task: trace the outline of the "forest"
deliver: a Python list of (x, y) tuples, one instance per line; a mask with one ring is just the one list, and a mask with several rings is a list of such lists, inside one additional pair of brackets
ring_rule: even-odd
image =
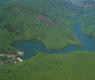
[(95, 52), (87, 51), (73, 51), (66, 54), (65, 53), (61, 53), (49, 54), (44, 52), (40, 52), (35, 56), (24, 61), (15, 63), (15, 60), (21, 56), (17, 52), (21, 53), (18, 48), (13, 47), (13, 43), (14, 44), (21, 41), (36, 40), (40, 42), (45, 46), (47, 50), (59, 50), (64, 49), (69, 45), (79, 47), (81, 48), (83, 44), (78, 38), (75, 34), (73, 30), (74, 25), (78, 23), (77, 21), (77, 17), (80, 16), (82, 25), (82, 30), (83, 34), (89, 37), (94, 38), (95, 38), (95, 4), (94, 6), (95, 2), (94, 0), (89, 1), (85, 0), (81, 3), (82, 0), (75, 0), (77, 1), (71, 0), (0, 0), (0, 80), (95, 80)]
[(24, 0), (21, 2), (19, 2), (19, 0), (15, 1), (17, 2), (13, 1), (13, 3), (11, 0), (9, 1), (3, 1), (0, 10), (1, 10), (0, 13), (0, 54), (16, 54), (16, 50), (17, 51), (12, 45), (13, 44), (20, 41), (25, 40), (31, 40), (33, 39), (41, 41), (45, 45), (47, 49), (62, 49), (66, 47), (67, 45), (71, 44), (79, 47), (82, 45), (80, 41), (77, 38), (72, 30), (73, 25), (76, 23), (76, 17), (81, 10), (82, 9), (78, 9), (80, 8), (76, 6), (71, 4), (72, 3), (63, 1), (63, 3), (60, 2), (63, 0), (56, 0), (54, 1), (50, 0), (48, 1), (40, 0), (40, 3), (38, 0), (32, 1), (34, 0), (29, 0), (25, 2)]

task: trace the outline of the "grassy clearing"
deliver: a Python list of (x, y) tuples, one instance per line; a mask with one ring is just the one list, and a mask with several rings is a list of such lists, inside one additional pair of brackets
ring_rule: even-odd
[(24, 62), (12, 65), (6, 65), (0, 66), (0, 80), (39, 80), (37, 79), (42, 80), (60, 80), (58, 79), (65, 80), (94, 80), (95, 78), (95, 68), (94, 70), (95, 66), (95, 53), (91, 52), (83, 51), (78, 51), (76, 52), (72, 52), (68, 54), (58, 53), (60, 54), (54, 54), (52, 55), (44, 53), (40, 53), (36, 56), (31, 59), (24, 61)]

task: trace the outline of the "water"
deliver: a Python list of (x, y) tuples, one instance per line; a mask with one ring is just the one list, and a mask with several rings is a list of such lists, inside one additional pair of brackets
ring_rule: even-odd
[(50, 54), (59, 53), (66, 53), (64, 54), (74, 51), (90, 51), (95, 52), (95, 38), (88, 37), (83, 34), (81, 29), (82, 27), (81, 20), (80, 22), (80, 17), (78, 17), (78, 23), (74, 25), (73, 30), (77, 37), (82, 43), (83, 44), (81, 48), (71, 45), (69, 45), (65, 48), (61, 50), (50, 50), (50, 51), (45, 48), (44, 44), (38, 41), (34, 40), (22, 41), (15, 44), (13, 46), (18, 49), (25, 52), (26, 54), (22, 57), (20, 57), (24, 60), (32, 57), (33, 56), (37, 55), (39, 52), (45, 52)]

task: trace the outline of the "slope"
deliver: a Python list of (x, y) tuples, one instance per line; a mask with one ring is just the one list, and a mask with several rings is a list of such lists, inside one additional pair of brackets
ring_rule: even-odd
[(16, 49), (14, 49), (11, 45), (16, 42), (23, 40), (30, 40), (35, 39), (40, 41), (44, 43), (48, 50), (49, 49), (61, 49), (65, 47), (69, 44), (80, 46), (81, 46), (81, 44), (79, 40), (76, 37), (72, 30), (73, 25), (76, 23), (76, 17), (80, 11), (80, 10), (77, 9), (80, 7), (77, 7), (68, 2), (67, 2), (63, 0), (54, 0), (56, 1), (50, 0), (30, 0), (26, 0), (28, 1), (22, 0), (13, 0), (15, 1), (9, 0), (11, 1), (3, 1), (2, 3), (0, 17), (2, 19), (0, 23), (0, 54), (16, 54)]
[(95, 68), (94, 70), (95, 66), (95, 53), (91, 52), (80, 52), (76, 51), (78, 52), (74, 52), (64, 55), (63, 53), (57, 54), (52, 55), (44, 53), (38, 53), (40, 54), (36, 56), (31, 59), (24, 61), (24, 62), (12, 65), (6, 65), (0, 66), (0, 80), (94, 80), (95, 78)]

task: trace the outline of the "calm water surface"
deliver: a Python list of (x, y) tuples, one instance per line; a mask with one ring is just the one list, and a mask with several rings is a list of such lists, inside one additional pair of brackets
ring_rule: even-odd
[(80, 17), (78, 17), (78, 23), (74, 25), (73, 30), (78, 39), (83, 43), (81, 44), (83, 44), (81, 48), (71, 45), (69, 45), (65, 48), (61, 50), (50, 50), (50, 51), (45, 48), (44, 44), (40, 42), (35, 40), (31, 40), (19, 42), (13, 45), (13, 46), (19, 50), (23, 51), (27, 54), (24, 55), (26, 56), (20, 57), (25, 60), (26, 59), (31, 58), (33, 56), (37, 55), (39, 51), (40, 52), (45, 52), (50, 54), (59, 53), (66, 53), (64, 54), (74, 51), (91, 51), (95, 52), (95, 38), (88, 37), (83, 34), (81, 29), (82, 25), (80, 19)]

